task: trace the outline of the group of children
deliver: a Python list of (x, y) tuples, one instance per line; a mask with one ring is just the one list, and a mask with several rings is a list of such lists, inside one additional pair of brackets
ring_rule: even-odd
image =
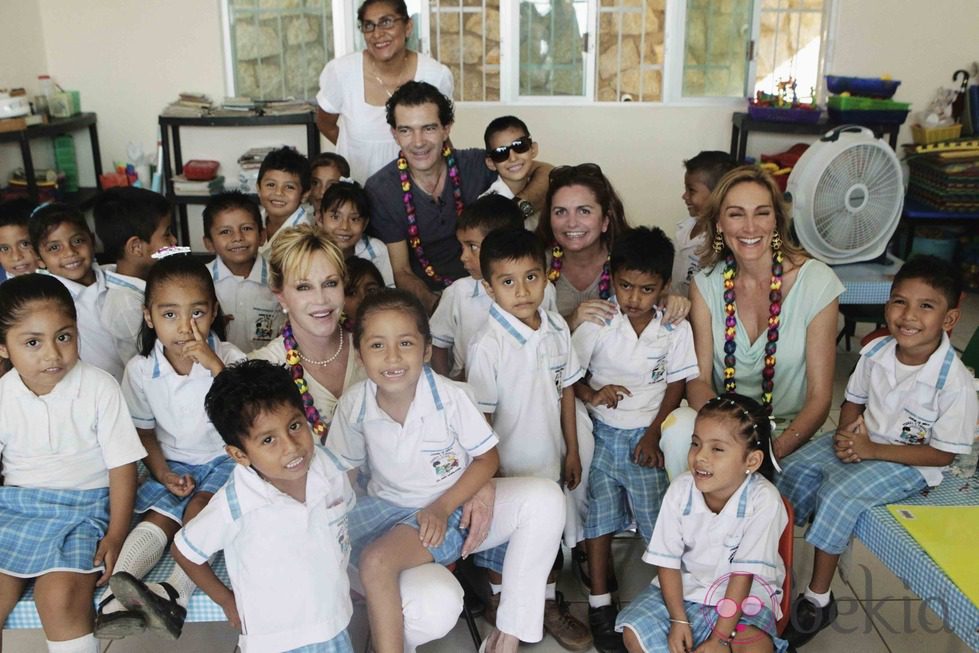
[[(493, 592), (484, 616), (498, 627), (487, 640), (488, 651), (509, 651), (547, 631), (569, 650), (644, 651), (786, 650), (776, 630), (786, 571), (777, 550), (787, 519), (779, 489), (794, 504), (798, 521), (814, 517), (808, 538), (817, 550), (813, 579), (791, 609), (794, 644), (802, 644), (836, 617), (829, 582), (861, 511), (937, 483), (954, 454), (967, 452), (976, 419), (975, 392), (945, 333), (957, 322), (961, 279), (949, 264), (933, 259), (911, 261), (896, 276), (885, 314), (890, 335), (866, 346), (847, 387), (839, 429), (786, 458), (777, 479), (770, 421), (757, 401), (731, 393), (714, 398), (699, 411), (684, 474), (667, 479), (659, 446), (660, 428), (698, 371), (690, 324), (667, 325), (659, 308), (668, 292), (681, 293), (699, 266), (691, 252), (703, 241), (700, 221), (712, 188), (734, 162), (708, 151), (687, 162), (684, 194), (691, 218), (679, 225), (676, 247), (659, 228), (633, 228), (612, 242), (608, 268), (616, 313), (602, 325), (585, 321), (572, 332), (556, 308), (543, 244), (525, 227), (530, 216), (508, 197), (519, 193), (537, 148), (523, 123), (507, 116), (486, 129), (487, 164), (500, 174), (499, 188), (466, 207), (456, 226), (467, 276), (446, 288), (431, 319), (415, 297), (395, 288), (385, 245), (366, 234), (370, 212), (365, 193), (336, 154), (309, 162), (288, 147), (269, 154), (258, 175), (259, 205), (238, 192), (214, 196), (204, 211), (204, 245), (216, 258), (206, 266), (190, 256), (171, 255), (170, 206), (159, 195), (133, 188), (104, 192), (94, 207), (95, 235), (79, 212), (65, 205), (0, 207), (0, 260), (11, 279), (0, 285), (0, 357), (11, 370), (0, 379), (0, 452), (4, 482), (0, 497), (0, 619), (7, 618), (29, 579), (51, 652), (97, 652), (96, 637), (119, 638), (148, 629), (177, 639), (195, 586), (209, 595), (241, 633), (242, 651), (350, 651), (346, 627), (352, 611), (346, 568), (352, 556), (364, 585), (375, 651), (396, 651), (403, 647), (399, 574), (430, 560), (446, 565), (460, 558), (467, 535), (462, 507), (495, 477), (535, 477), (546, 487), (574, 489), (582, 480), (574, 402), (584, 402), (592, 421), (596, 451), (590, 465), (585, 533), (590, 583), (588, 627), (573, 619), (557, 590), (551, 563), (559, 549), (561, 516), (549, 523), (531, 565), (517, 566), (504, 543), (478, 553)], [(245, 356), (277, 336), (285, 321), (263, 254), (281, 231), (310, 220), (310, 214), (345, 259), (345, 318), (367, 378), (343, 393), (324, 448), (314, 444), (301, 394), (288, 370)], [(659, 567), (656, 582), (619, 614), (610, 584), (611, 536), (633, 524), (647, 544), (644, 560)], [(177, 567), (163, 584), (142, 582), (172, 541)], [(224, 550), (230, 589), (209, 565)], [(95, 263), (94, 234), (115, 264)], [(109, 585), (93, 616), (95, 587)], [(367, 470), (366, 496), (354, 496)], [(147, 472), (137, 488), (137, 460)]]

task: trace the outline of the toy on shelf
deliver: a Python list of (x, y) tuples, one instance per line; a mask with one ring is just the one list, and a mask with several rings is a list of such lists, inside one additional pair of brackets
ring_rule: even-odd
[(776, 94), (757, 91), (755, 99), (749, 101), (748, 113), (753, 119), (766, 121), (804, 123), (817, 123), (821, 115), (819, 108), (813, 104), (800, 102), (797, 95), (797, 84), (795, 78), (787, 78), (776, 83)]

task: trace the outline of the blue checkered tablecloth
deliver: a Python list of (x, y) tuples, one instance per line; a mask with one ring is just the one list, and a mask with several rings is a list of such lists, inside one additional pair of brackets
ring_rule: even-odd
[(886, 303), (889, 298), (891, 285), (895, 274), (903, 264), (902, 260), (889, 256), (886, 264), (871, 262), (832, 266), (833, 270), (846, 288), (840, 298), (840, 304), (854, 304), (877, 305)]
[[(40, 628), (41, 624), (33, 598), (33, 583), (31, 583), (7, 619), (3, 629), (17, 629)], [(204, 593), (199, 590), (192, 595), (188, 608), (187, 622), (214, 622), (226, 620), (223, 610)], [(147, 582), (159, 582), (168, 578), (175, 564), (173, 558), (167, 554), (146, 577)], [(212, 566), (218, 578), (227, 585), (230, 585), (223, 554), (218, 554)], [(98, 588), (95, 596), (101, 596), (102, 589)]]
[[(855, 534), (866, 546), (937, 614), (944, 619), (946, 625), (973, 650), (979, 650), (979, 607), (971, 602), (891, 514), (884, 505), (868, 510), (857, 523)], [(979, 474), (967, 480), (946, 474), (942, 483), (900, 503), (914, 505), (948, 506), (979, 505)]]

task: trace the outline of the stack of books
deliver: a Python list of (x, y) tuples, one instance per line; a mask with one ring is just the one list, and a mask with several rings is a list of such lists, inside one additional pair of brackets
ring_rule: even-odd
[(196, 181), (188, 180), (184, 174), (177, 175), (172, 178), (173, 192), (178, 195), (184, 195), (207, 196), (219, 193), (224, 191), (224, 177), (219, 175), (208, 181)]
[(169, 104), (161, 113), (161, 115), (171, 117), (200, 117), (209, 113), (212, 107), (212, 102), (206, 94), (187, 92), (182, 92), (176, 101)]
[(315, 107), (305, 100), (297, 100), (290, 98), (281, 100), (271, 100), (263, 102), (262, 106), (262, 110), (265, 115), (284, 115), (314, 112)]
[(257, 115), (257, 105), (250, 97), (227, 97), (222, 103), (220, 107), (212, 109), (211, 115), (217, 116), (240, 117)]

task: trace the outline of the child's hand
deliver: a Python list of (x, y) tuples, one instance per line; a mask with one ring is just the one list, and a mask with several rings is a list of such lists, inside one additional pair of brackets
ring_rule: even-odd
[(191, 494), (195, 487), (195, 481), (189, 474), (180, 475), (168, 470), (159, 481), (173, 494), (179, 497), (185, 497)]
[(611, 319), (615, 314), (617, 309), (614, 304), (608, 301), (600, 299), (590, 299), (581, 302), (572, 314), (569, 323), (569, 327), (573, 331), (581, 324), (585, 322), (591, 322), (603, 327), (607, 320)]
[(492, 520), (495, 503), (495, 484), (491, 479), (467, 501), (463, 505), (463, 512), (460, 522), (460, 527), (468, 530), (468, 534), (461, 551), (461, 556), (464, 560), (479, 547), (487, 536)]
[(589, 403), (596, 406), (600, 404), (612, 409), (616, 408), (619, 401), (626, 396), (632, 396), (631, 392), (624, 386), (611, 384), (604, 386), (600, 389), (594, 392)]
[(206, 368), (215, 376), (224, 369), (224, 363), (211, 349), (206, 341), (202, 336), (198, 328), (195, 320), (191, 320), (191, 327), (194, 339), (184, 345), (182, 353), (184, 357), (188, 358)]
[(692, 304), (690, 300), (679, 295), (669, 294), (666, 299), (665, 305), (661, 307), (664, 312), (662, 322), (668, 324), (676, 324), (682, 321), (686, 318), (690, 311)]
[(582, 469), (579, 454), (576, 452), (566, 454), (564, 464), (564, 480), (566, 485), (569, 490), (574, 490), (579, 484), (581, 479)]
[(864, 460), (873, 458), (875, 444), (870, 440), (862, 416), (852, 423), (838, 429), (834, 435), (834, 446), (837, 457), (844, 463), (858, 463)]
[(114, 538), (110, 536), (106, 536), (100, 540), (92, 563), (97, 566), (104, 564), (105, 568), (104, 572), (99, 578), (97, 582), (97, 586), (105, 586), (113, 572), (115, 564), (117, 560), (123, 544), (124, 538)]
[(659, 445), (660, 441), (660, 433), (656, 432), (648, 432), (640, 439), (635, 448), (633, 454), (633, 462), (639, 466), (653, 468), (662, 468), (664, 465), (664, 457)]
[(240, 633), (241, 631), (241, 623), (233, 592), (232, 594), (231, 592), (230, 599), (221, 604), (221, 607), (230, 625)]
[(668, 649), (670, 653), (689, 653), (693, 647), (693, 639), (691, 627), (686, 624), (672, 623), (668, 637)]
[(441, 545), (444, 539), (447, 527), (447, 522), (448, 516), (431, 505), (418, 511), (417, 516), (419, 527), (419, 537), (422, 543), (426, 547), (437, 547)]

